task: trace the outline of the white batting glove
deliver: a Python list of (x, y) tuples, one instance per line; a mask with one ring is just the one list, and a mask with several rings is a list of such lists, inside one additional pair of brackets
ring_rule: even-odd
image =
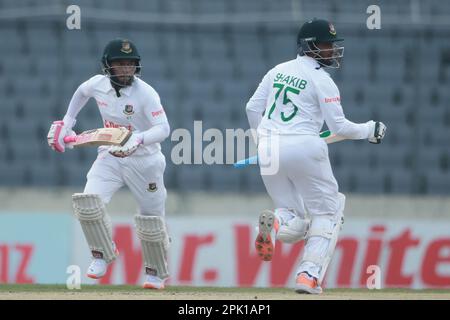
[(65, 148), (73, 149), (73, 144), (68, 143), (67, 145), (64, 141), (64, 137), (71, 135), (75, 135), (75, 132), (70, 128), (64, 125), (64, 121), (58, 120), (60, 121), (54, 121), (51, 126), (48, 133), (47, 137), (47, 141), (50, 147), (54, 150), (58, 152), (65, 152)]
[(371, 133), (368, 139), (369, 142), (375, 144), (379, 144), (383, 138), (384, 138), (387, 127), (381, 122), (370, 121), (371, 131), (370, 130)]
[(124, 158), (125, 157), (129, 156), (136, 151), (139, 146), (143, 143), (143, 139), (141, 135), (133, 133), (126, 143), (122, 146), (113, 146), (109, 148), (109, 153), (116, 157)]

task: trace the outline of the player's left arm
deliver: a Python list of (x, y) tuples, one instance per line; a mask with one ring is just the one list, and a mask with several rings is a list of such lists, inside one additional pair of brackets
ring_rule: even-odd
[(165, 140), (169, 136), (170, 132), (170, 128), (168, 120), (164, 109), (161, 103), (159, 95), (154, 91), (153, 91), (149, 100), (150, 102), (145, 105), (145, 116), (148, 117), (152, 127), (148, 130), (141, 133), (142, 137), (142, 145), (150, 145), (155, 143), (159, 143)]
[(151, 125), (151, 128), (145, 131), (140, 133), (142, 140), (142, 145), (150, 145), (155, 143), (159, 143), (163, 141), (169, 136), (170, 132), (170, 128), (168, 120), (164, 109), (161, 103), (160, 98), (158, 94), (155, 90), (151, 89), (148, 93), (148, 97), (144, 103), (144, 116), (147, 117)]
[(170, 135), (170, 128), (168, 120), (163, 107), (161, 104), (159, 96), (156, 92), (152, 92), (152, 93), (145, 102), (144, 107), (144, 116), (148, 117), (151, 126), (148, 130), (138, 133), (133, 133), (130, 138), (124, 146), (114, 146), (109, 149), (109, 152), (113, 155), (119, 157), (125, 157), (131, 155), (141, 145), (145, 146), (164, 141)]
[(315, 82), (317, 96), (322, 113), (327, 124), (331, 132), (338, 136), (349, 139), (367, 139), (373, 143), (379, 143), (384, 136), (386, 127), (382, 122), (376, 122), (371, 120), (364, 123), (355, 123), (347, 119), (344, 114), (342, 106), (341, 106), (339, 90), (332, 79), (328, 77), (325, 77)]

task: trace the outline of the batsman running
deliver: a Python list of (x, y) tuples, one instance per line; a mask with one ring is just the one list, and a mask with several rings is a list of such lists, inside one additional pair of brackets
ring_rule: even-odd
[[(325, 120), (330, 132), (346, 139), (367, 139), (372, 143), (380, 143), (385, 134), (386, 126), (380, 122), (370, 121), (358, 124), (347, 120), (342, 109), (339, 90), (330, 76), (323, 68), (338, 68), (345, 48), (337, 44), (343, 40), (338, 37), (335, 28), (328, 20), (315, 19), (305, 23), (300, 29), (297, 37), (298, 51), (297, 58), (277, 65), (266, 74), (246, 106), (246, 110), (250, 127), (257, 130), (258, 159), (277, 158), (279, 162), (278, 169), (275, 174), (264, 174), (261, 166), (261, 175), (267, 191), (273, 202), (275, 210), (264, 210), (259, 217), (259, 230), (255, 243), (256, 250), (263, 260), (270, 261), (274, 252), (276, 239), (290, 244), (305, 239), (304, 252), (296, 272), (295, 291), (299, 293), (322, 294), (321, 284), (334, 251), (343, 220), (345, 201), (345, 196), (340, 192), (330, 164), (327, 143), (318, 136)], [(279, 141), (275, 150), (273, 141)]]
[(170, 244), (165, 222), (165, 209), (166, 191), (163, 178), (166, 163), (159, 144), (169, 136), (170, 127), (158, 94), (151, 86), (138, 78), (141, 69), (140, 56), (136, 47), (131, 41), (124, 39), (117, 39), (107, 43), (101, 61), (104, 75), (96, 75), (80, 85), (73, 95), (63, 120), (53, 122), (48, 135), (48, 143), (56, 152), (64, 152), (66, 148), (73, 148), (71, 144), (64, 143), (64, 137), (75, 134), (72, 130), (78, 114), (91, 97), (95, 99), (105, 127), (125, 127), (132, 131), (132, 135), (123, 146), (102, 146), (98, 148), (98, 155), (87, 175), (87, 181), (83, 193), (77, 193), (72, 196), (74, 213), (79, 220), (93, 258), (87, 272), (88, 277), (98, 279), (104, 276), (110, 263), (116, 259), (118, 252), (112, 238), (111, 222), (105, 208), (116, 191), (125, 185), (130, 189), (138, 205), (138, 211), (135, 217), (135, 224), (141, 244), (144, 264), (145, 280), (143, 287), (153, 289), (163, 289), (165, 280), (169, 277), (167, 262), (167, 251)]

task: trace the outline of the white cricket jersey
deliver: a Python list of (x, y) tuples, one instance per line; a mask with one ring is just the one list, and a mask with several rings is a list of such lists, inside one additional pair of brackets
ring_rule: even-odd
[(277, 65), (266, 74), (246, 106), (247, 113), (251, 128), (258, 128), (258, 133), (268, 132), (280, 134), (297, 134), (318, 135), (325, 121), (331, 132), (349, 139), (364, 139), (369, 137), (370, 131), (368, 123), (356, 124), (346, 119), (340, 101), (340, 94), (338, 89), (331, 77), (313, 58), (306, 56), (297, 56), (297, 58)]
[[(71, 100), (68, 110), (64, 119), (65, 124), (72, 127), (79, 112), (85, 105), (90, 97), (95, 99), (102, 118), (104, 127), (125, 127), (133, 131), (133, 133), (141, 133), (150, 129), (156, 125), (164, 123), (169, 124), (163, 108), (161, 104), (159, 96), (153, 88), (141, 79), (135, 77), (132, 85), (120, 89), (120, 97), (117, 97), (115, 89), (112, 86), (108, 77), (104, 75), (96, 75), (91, 78), (79, 86)], [(152, 154), (162, 149), (159, 142), (139, 147), (133, 155)], [(101, 146), (99, 151), (109, 147)]]

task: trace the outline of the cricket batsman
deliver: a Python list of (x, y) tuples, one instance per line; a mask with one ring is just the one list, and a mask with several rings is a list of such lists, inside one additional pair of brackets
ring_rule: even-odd
[[(297, 37), (298, 55), (295, 59), (277, 65), (266, 74), (246, 106), (247, 117), (251, 128), (257, 129), (258, 159), (270, 158), (279, 162), (277, 171), (273, 174), (264, 174), (261, 166), (261, 175), (267, 191), (273, 201), (275, 210), (264, 210), (259, 217), (259, 230), (255, 243), (256, 250), (263, 260), (270, 261), (274, 252), (276, 239), (289, 243), (305, 240), (304, 252), (296, 272), (295, 291), (299, 293), (322, 294), (321, 284), (332, 257), (343, 221), (345, 202), (345, 196), (340, 192), (330, 164), (327, 144), (318, 135), (325, 121), (331, 132), (346, 139), (367, 139), (372, 143), (380, 143), (385, 134), (386, 126), (381, 122), (369, 121), (365, 123), (354, 123), (346, 119), (340, 101), (339, 89), (324, 68), (338, 68), (345, 48), (337, 44), (344, 39), (339, 38), (334, 27), (328, 20), (315, 19), (305, 23), (300, 29)], [(272, 141), (278, 141), (275, 149)]]
[(48, 142), (51, 148), (58, 152), (64, 152), (66, 148), (72, 148), (71, 144), (65, 144), (63, 138), (74, 133), (72, 129), (75, 124), (77, 115), (91, 97), (95, 99), (105, 127), (126, 127), (132, 131), (132, 135), (124, 146), (102, 146), (98, 148), (98, 155), (87, 175), (87, 181), (83, 193), (77, 193), (72, 196), (74, 213), (80, 223), (92, 255), (92, 261), (87, 272), (88, 277), (98, 279), (105, 275), (108, 265), (116, 259), (118, 252), (112, 238), (111, 222), (105, 208), (116, 191), (126, 184), (138, 203), (138, 211), (134, 218), (138, 237), (141, 242), (145, 276), (144, 288), (155, 289), (163, 289), (165, 280), (169, 277), (167, 262), (167, 252), (169, 245), (169, 238), (165, 222), (165, 202), (167, 194), (164, 183), (163, 176), (166, 164), (159, 144), (169, 136), (170, 127), (158, 94), (152, 87), (138, 77), (141, 71), (140, 56), (135, 45), (127, 39), (117, 39), (109, 42), (105, 48), (101, 61), (104, 74), (94, 76), (80, 85), (73, 95), (63, 120), (53, 122), (48, 135)]

